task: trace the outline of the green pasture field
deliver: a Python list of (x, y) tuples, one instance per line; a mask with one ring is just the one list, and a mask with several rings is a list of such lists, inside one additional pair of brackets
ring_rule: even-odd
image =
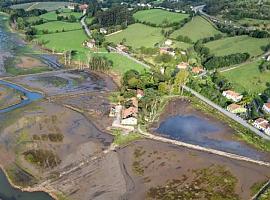
[(174, 39), (172, 47), (173, 46), (175, 48), (180, 48), (178, 49), (186, 50), (192, 47), (194, 45), (191, 44), (178, 41), (175, 41)]
[(108, 42), (112, 42), (116, 44), (120, 43), (125, 37), (126, 40), (126, 44), (133, 47), (134, 49), (139, 48), (143, 46), (146, 47), (154, 47), (155, 44), (160, 42), (164, 39), (161, 33), (161, 28), (156, 28), (137, 23), (130, 25), (127, 29), (123, 30), (123, 31), (113, 35), (107, 36), (106, 39)]
[(209, 48), (211, 53), (213, 53), (217, 56), (222, 56), (237, 53), (243, 53), (247, 52), (248, 53), (252, 56), (257, 56), (261, 54), (263, 54), (263, 49), (262, 51), (261, 47), (270, 43), (270, 38), (266, 38), (260, 39), (247, 36), (238, 36), (234, 37), (231, 37), (225, 38), (207, 43), (205, 46)]
[(251, 63), (243, 65), (237, 68), (222, 73), (233, 85), (236, 91), (240, 92), (244, 92), (245, 91), (252, 94), (256, 94), (260, 93), (264, 90), (266, 89), (266, 83), (270, 81), (270, 72), (265, 72), (261, 73), (259, 70), (259, 66), (261, 62), (261, 60), (259, 61), (255, 61)]
[(38, 34), (42, 34), (42, 30), (48, 30), (50, 34), (51, 33), (55, 33), (56, 31), (60, 32), (64, 30), (64, 31), (77, 30), (82, 28), (80, 23), (72, 23), (61, 21), (53, 21), (51, 22), (50, 22), (39, 25), (33, 26), (38, 30)]
[(140, 21), (141, 22), (148, 22), (153, 23), (159, 26), (167, 23), (170, 24), (177, 22), (179, 22), (189, 17), (189, 15), (188, 14), (176, 13), (163, 10), (159, 9), (151, 9), (149, 10), (145, 10), (139, 11), (134, 14), (134, 17), (135, 19)]
[(189, 37), (193, 42), (195, 42), (200, 39), (213, 36), (217, 34), (218, 34), (222, 33), (216, 29), (212, 24), (203, 18), (199, 16), (195, 16), (191, 21), (186, 24), (180, 29), (173, 32), (170, 37), (175, 39), (176, 37), (180, 35)]
[(82, 43), (89, 38), (86, 35), (83, 30), (75, 30), (77, 31), (72, 31), (57, 33), (52, 34), (38, 35), (36, 40), (37, 40), (42, 43), (46, 48), (53, 49), (58, 52), (61, 52), (69, 50), (73, 50), (77, 52), (75, 56), (79, 59), (85, 57), (86, 53), (90, 51), (82, 45)]
[(134, 69), (140, 72), (144, 71), (146, 69), (143, 66), (124, 56), (116, 53), (103, 53), (105, 54), (101, 54), (108, 58), (108, 59), (113, 61), (113, 70), (120, 74), (124, 74), (127, 71), (131, 69)]
[[(45, 19), (43, 20), (52, 21), (56, 21), (57, 19), (57, 13), (56, 15), (55, 11), (50, 11), (52, 12), (49, 12), (39, 16), (39, 17)], [(69, 10), (65, 9), (58, 15), (66, 16), (64, 17), (74, 15), (78, 20), (82, 15), (82, 13), (77, 12), (73, 12)]]
[(40, 9), (44, 9), (48, 11), (56, 10), (60, 8), (66, 8), (64, 7), (70, 4), (69, 2), (33, 2), (31, 3), (27, 3), (19, 4), (11, 6), (11, 8), (16, 9), (23, 9), (27, 10)]

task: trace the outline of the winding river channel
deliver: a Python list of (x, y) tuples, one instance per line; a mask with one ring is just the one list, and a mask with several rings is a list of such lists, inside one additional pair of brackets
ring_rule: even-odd
[[(0, 76), (5, 72), (4, 63), (5, 59), (16, 55), (16, 51), (22, 47), (23, 43), (17, 38), (15, 34), (10, 33), (6, 27), (7, 16), (0, 14)], [(11, 186), (2, 170), (0, 170), (0, 200), (53, 200), (47, 193), (43, 192), (24, 192), (18, 189), (16, 189)], [(7, 87), (12, 88), (22, 93), (23, 95), (21, 102), (17, 104), (8, 107), (4, 109), (0, 110), (0, 115), (3, 115), (8, 112), (26, 105), (43, 97), (42, 93), (34, 92), (30, 91), (20, 86), (6, 81), (0, 80), (0, 85), (3, 85)]]

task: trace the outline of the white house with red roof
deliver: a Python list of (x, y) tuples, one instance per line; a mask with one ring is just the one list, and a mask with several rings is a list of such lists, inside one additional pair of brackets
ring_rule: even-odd
[(189, 66), (190, 65), (186, 62), (183, 62), (179, 63), (176, 67), (179, 69), (187, 69)]
[(243, 97), (244, 96), (234, 91), (230, 90), (225, 90), (227, 91), (223, 91), (222, 95), (228, 99), (234, 101), (234, 102), (238, 102), (241, 101), (241, 100)]
[(262, 109), (267, 113), (270, 113), (270, 102), (268, 103), (266, 103), (264, 104)]
[(254, 126), (255, 127), (260, 130), (265, 132), (270, 131), (270, 126), (268, 121), (262, 118), (259, 118), (255, 120), (253, 124)]

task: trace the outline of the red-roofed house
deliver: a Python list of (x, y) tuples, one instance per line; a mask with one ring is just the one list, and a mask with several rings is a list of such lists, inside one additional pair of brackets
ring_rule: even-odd
[(199, 74), (205, 71), (204, 70), (204, 69), (200, 67), (194, 67), (193, 66), (192, 71), (194, 74)]
[(269, 131), (269, 122), (266, 120), (262, 118), (259, 118), (255, 120), (253, 124), (256, 128), (262, 131), (266, 132), (267, 128)]
[(138, 112), (138, 108), (134, 107), (130, 107), (128, 108), (123, 110), (122, 113), (122, 118), (124, 119), (130, 117), (136, 117)]
[(186, 62), (182, 62), (178, 64), (177, 67), (179, 69), (187, 69), (189, 66), (190, 65)]
[(79, 4), (79, 9), (83, 11), (83, 10), (87, 10), (88, 9), (88, 5), (86, 4), (81, 4), (80, 6)]
[(226, 97), (226, 98), (231, 100), (235, 102), (237, 102), (241, 101), (241, 100), (243, 97), (243, 95), (241, 95), (238, 93), (231, 90), (226, 90), (228, 91), (223, 91), (222, 95)]
[(227, 110), (232, 113), (236, 114), (245, 113), (247, 111), (246, 108), (243, 107), (243, 106), (236, 104), (232, 103), (234, 104), (229, 104), (231, 105), (227, 106)]
[(268, 113), (270, 113), (270, 103), (265, 103), (263, 107), (263, 110)]
[(144, 91), (139, 89), (137, 89), (137, 98), (140, 99), (144, 96)]

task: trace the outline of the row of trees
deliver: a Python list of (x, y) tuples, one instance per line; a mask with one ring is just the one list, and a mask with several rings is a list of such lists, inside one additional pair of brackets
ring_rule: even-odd
[(216, 24), (218, 28), (221, 32), (226, 33), (230, 36), (247, 35), (251, 36), (249, 37), (260, 38), (268, 38), (270, 37), (270, 33), (264, 30), (257, 30), (259, 29), (253, 30), (246, 28), (235, 27), (232, 25), (217, 23)]

